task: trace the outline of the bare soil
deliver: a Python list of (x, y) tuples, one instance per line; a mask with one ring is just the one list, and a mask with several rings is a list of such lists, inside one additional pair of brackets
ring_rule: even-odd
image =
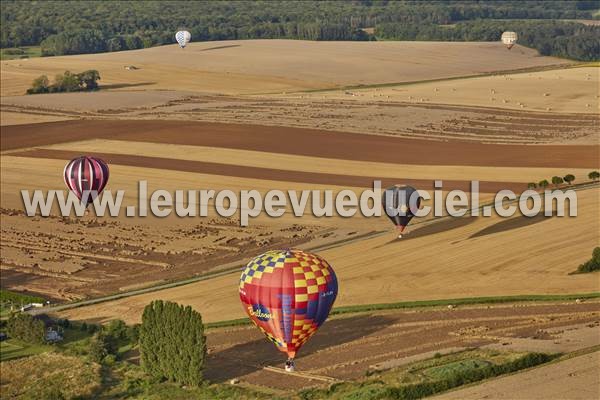
[[(494, 344), (508, 348), (517, 335), (535, 347), (538, 342), (554, 343), (569, 342), (574, 333), (597, 329), (600, 318), (600, 303), (594, 302), (578, 304), (570, 303), (540, 305), (520, 304), (509, 306), (393, 311), (361, 315), (337, 317), (326, 322), (315, 336), (301, 349), (296, 360), (297, 370), (310, 374), (348, 380), (361, 379), (370, 370), (380, 369), (386, 362), (429, 352), (442, 352), (446, 349), (477, 347)], [(282, 367), (285, 357), (253, 326), (209, 330), (208, 334), (209, 358), (208, 379), (221, 382), (236, 377), (245, 382), (281, 389), (293, 389), (324, 384), (299, 377), (287, 376), (263, 370), (265, 366)], [(551, 338), (540, 338), (537, 333), (541, 330), (553, 330), (559, 332), (561, 327), (579, 324), (567, 333), (557, 333)], [(575, 347), (579, 349), (600, 344), (600, 336), (588, 335), (586, 341), (580, 341)]]
[(5, 151), (59, 143), (100, 138), (148, 142), (220, 147), (332, 158), (380, 162), (400, 162), (404, 164), (536, 167), (551, 167), (594, 168), (600, 164), (599, 145), (566, 145), (534, 146), (486, 144), (456, 140), (448, 141), (435, 141), (384, 136), (374, 136), (351, 133), (284, 127), (180, 121), (155, 121), (133, 120), (129, 121), (87, 120), (78, 120), (3, 127), (1, 134), (1, 150)]

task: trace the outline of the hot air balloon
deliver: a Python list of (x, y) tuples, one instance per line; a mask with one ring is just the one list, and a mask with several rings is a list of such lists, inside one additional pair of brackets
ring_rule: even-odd
[(507, 31), (502, 34), (501, 39), (502, 43), (506, 45), (506, 47), (510, 50), (514, 45), (517, 41), (518, 37), (516, 32), (508, 31)]
[[(402, 238), (402, 233), (410, 221), (415, 215), (419, 208), (421, 203), (421, 198), (416, 189), (410, 186), (395, 185), (385, 190), (382, 197), (382, 205), (388, 217), (396, 226), (400, 233), (398, 237)], [(418, 193), (414, 195), (413, 204), (411, 204), (411, 198), (414, 193)]]
[(286, 371), (294, 371), (294, 359), (299, 349), (317, 330), (327, 318), (336, 298), (338, 289), (337, 278), (331, 266), (321, 256), (295, 249), (272, 250), (258, 256), (249, 262), (241, 275), (239, 289), (240, 298), (245, 311), (251, 320), (279, 350), (287, 354)]
[(109, 175), (109, 170), (107, 164), (102, 160), (98, 158), (86, 156), (81, 156), (70, 161), (64, 168), (63, 175), (66, 186), (81, 200), (86, 192), (90, 192), (86, 200), (86, 207), (93, 202), (94, 198), (102, 192), (108, 181)]
[(191, 35), (190, 32), (186, 31), (178, 31), (175, 36), (176, 40), (182, 49), (189, 43), (191, 39)]

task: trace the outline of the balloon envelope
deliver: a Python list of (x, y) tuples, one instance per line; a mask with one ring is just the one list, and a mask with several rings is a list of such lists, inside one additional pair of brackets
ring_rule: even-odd
[(518, 36), (515, 32), (507, 31), (502, 34), (501, 39), (502, 43), (506, 45), (508, 49), (511, 49), (516, 42), (517, 42)]
[(181, 48), (184, 48), (190, 41), (191, 40), (191, 36), (190, 32), (186, 31), (178, 31), (175, 36), (176, 39)]
[(108, 181), (109, 175), (109, 170), (107, 164), (102, 160), (95, 157), (82, 156), (69, 161), (63, 170), (63, 177), (66, 185), (81, 201), (86, 191), (90, 193), (86, 202), (86, 206), (93, 202), (94, 198), (102, 192)]
[(241, 276), (239, 288), (240, 298), (244, 309), (252, 321), (278, 349), (293, 359), (302, 345), (311, 337), (327, 318), (337, 295), (338, 288), (336, 275), (330, 265), (320, 256), (294, 249), (289, 250), (272, 250), (258, 256), (249, 262)]
[[(406, 185), (404, 186), (393, 186), (385, 190), (382, 197), (382, 205), (386, 214), (394, 224), (402, 229), (404, 229), (417, 212), (421, 203), (421, 198), (415, 188)], [(413, 197), (413, 204), (411, 204), (411, 197)]]

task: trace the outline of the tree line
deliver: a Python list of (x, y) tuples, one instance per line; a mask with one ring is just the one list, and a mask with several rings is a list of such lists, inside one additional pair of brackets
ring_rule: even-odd
[[(544, 189), (552, 183), (556, 187), (566, 182), (569, 186), (575, 181), (576, 177), (572, 174), (568, 174), (563, 177), (557, 176), (553, 176), (550, 181), (544, 179), (538, 182), (532, 182), (528, 183), (528, 188), (531, 189), (538, 189), (536, 188)], [(589, 179), (594, 182), (598, 181), (600, 178), (600, 172), (596, 171), (591, 171), (588, 175)]]
[(552, 21), (514, 20), (509, 21), (487, 20), (477, 20), (458, 23), (450, 26), (438, 25), (403, 24), (387, 23), (381, 24), (376, 27), (375, 33), (378, 37), (397, 40), (446, 41), (498, 41), (503, 31), (514, 31), (518, 33), (518, 43), (538, 50), (542, 55), (568, 58), (585, 61), (591, 61), (600, 59), (600, 27), (584, 25), (576, 22)]
[(66, 71), (62, 74), (57, 74), (54, 83), (51, 84), (47, 76), (43, 75), (35, 79), (32, 84), (32, 87), (27, 90), (26, 94), (36, 94), (49, 93), (66, 92), (89, 91), (98, 89), (98, 85), (97, 81), (101, 79), (98, 70), (88, 70), (81, 73), (71, 73), (70, 71)]
[[(373, 40), (377, 38), (401, 40), (498, 40), (502, 29), (516, 30), (521, 36), (520, 43), (536, 48), (544, 54), (587, 60), (599, 58), (597, 28), (571, 22), (555, 21), (550, 25), (542, 23), (552, 19), (592, 19), (598, 4), (594, 1), (423, 1), (404, 1), (368, 0), (343, 2), (335, 1), (231, 1), (225, 2), (203, 1), (163, 1), (107, 2), (70, 1), (39, 2), (6, 0), (1, 3), (0, 48), (34, 45), (41, 45), (43, 55), (79, 54), (136, 49), (165, 44), (175, 43), (174, 32), (180, 29), (189, 30), (196, 41), (281, 38), (313, 40)], [(364, 28), (375, 28), (375, 35), (366, 33)]]
[[(204, 328), (201, 315), (190, 307), (167, 301), (156, 300), (145, 307), (142, 318), (142, 324), (127, 325), (121, 320), (114, 320), (105, 325), (100, 326), (83, 322), (77, 326), (67, 319), (53, 320), (53, 324), (63, 330), (79, 330), (88, 334), (87, 347), (78, 351), (78, 355), (87, 355), (90, 361), (109, 366), (118, 361), (120, 356), (119, 348), (126, 345), (132, 348), (139, 345), (142, 366), (148, 375), (159, 380), (166, 380), (192, 386), (202, 385), (204, 366), (207, 350)], [(10, 338), (14, 338), (30, 344), (45, 344), (46, 325), (42, 320), (24, 312), (11, 313), (7, 321), (2, 323)]]

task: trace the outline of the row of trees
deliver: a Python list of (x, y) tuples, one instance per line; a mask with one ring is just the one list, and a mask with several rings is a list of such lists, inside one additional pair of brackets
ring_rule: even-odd
[(375, 33), (378, 37), (395, 40), (448, 41), (498, 41), (503, 31), (517, 31), (519, 38), (518, 43), (538, 50), (542, 55), (562, 57), (587, 61), (600, 59), (600, 26), (587, 26), (580, 23), (561, 21), (543, 21), (521, 20), (504, 21), (490, 20), (479, 20), (458, 23), (450, 26), (434, 25), (388, 23), (377, 25)]
[[(316, 40), (369, 40), (375, 38), (365, 32), (363, 28), (376, 28), (376, 35), (386, 39), (411, 40), (498, 40), (501, 28), (515, 30), (524, 36), (522, 43), (536, 48), (544, 53), (582, 59), (598, 58), (598, 53), (594, 51), (596, 30), (581, 24), (556, 22), (566, 34), (562, 35), (534, 24), (536, 21), (493, 21), (498, 20), (536, 20), (594, 18), (595, 1), (452, 1), (321, 1), (231, 1), (225, 2), (203, 1), (173, 1), (103, 2), (69, 1), (37, 2), (5, 0), (1, 3), (0, 48), (41, 44), (43, 55), (79, 54), (134, 49), (176, 42), (172, 33), (182, 28), (189, 30), (195, 41), (264, 38), (282, 38)], [(555, 37), (562, 37), (557, 45)], [(582, 29), (571, 28), (571, 24)]]
[[(535, 189), (537, 188), (544, 189), (552, 183), (556, 187), (562, 184), (566, 183), (570, 185), (576, 180), (575, 176), (571, 174), (568, 174), (563, 177), (557, 176), (553, 176), (550, 181), (550, 182), (546, 179), (542, 180), (537, 183), (533, 182), (528, 183), (528, 189)], [(596, 171), (593, 171), (588, 174), (588, 178), (593, 181), (598, 181), (600, 178), (600, 172)]]
[(54, 84), (50, 84), (48, 77), (45, 75), (40, 76), (33, 81), (31, 88), (27, 90), (27, 94), (55, 93), (60, 92), (66, 92), (89, 91), (98, 89), (98, 85), (97, 81), (101, 79), (98, 70), (88, 70), (81, 73), (72, 73), (69, 71), (65, 71), (65, 73), (56, 75)]
[(44, 322), (26, 313), (13, 313), (9, 318), (6, 324), (6, 330), (9, 337), (18, 339), (28, 343), (37, 344), (41, 344), (45, 343), (45, 336), (46, 330)]

